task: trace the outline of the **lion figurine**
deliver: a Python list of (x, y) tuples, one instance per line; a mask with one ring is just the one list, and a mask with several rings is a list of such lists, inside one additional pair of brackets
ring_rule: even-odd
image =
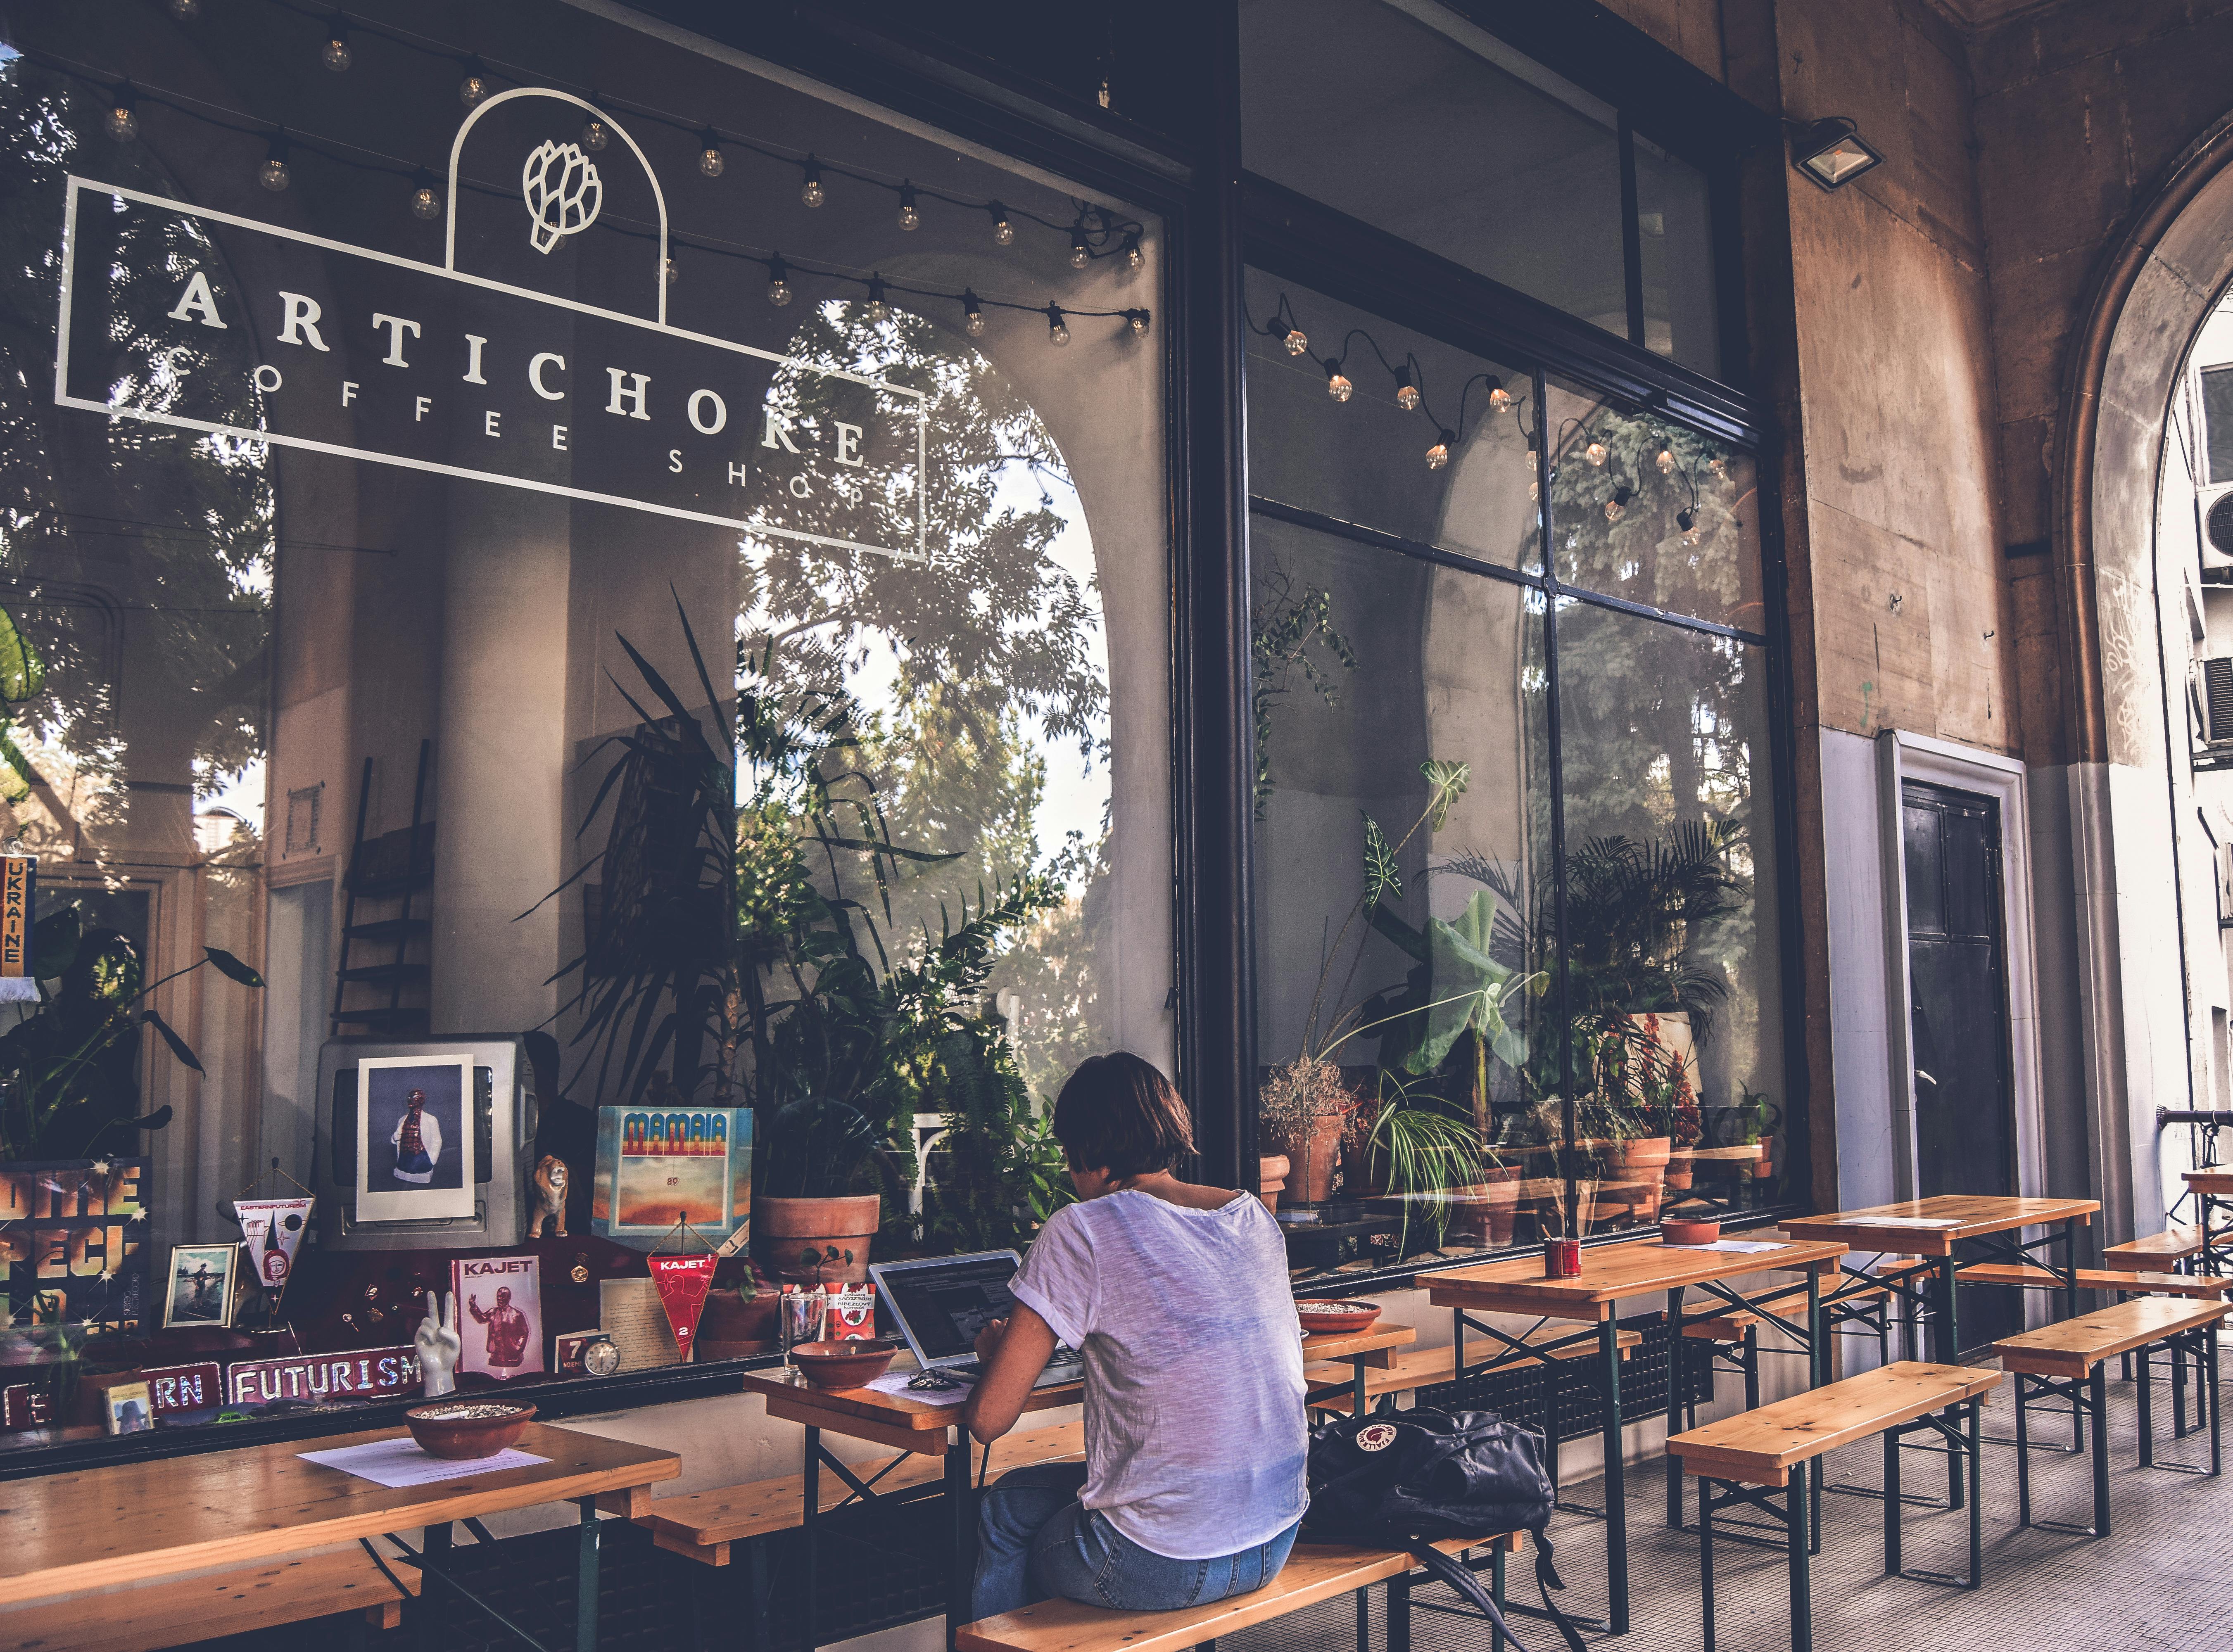
[(543, 1238), (545, 1224), (555, 1219), (557, 1238), (567, 1237), (565, 1206), (570, 1175), (567, 1165), (555, 1155), (545, 1154), (539, 1161), (532, 1175), (537, 1194), (537, 1208), (531, 1219), (529, 1238)]

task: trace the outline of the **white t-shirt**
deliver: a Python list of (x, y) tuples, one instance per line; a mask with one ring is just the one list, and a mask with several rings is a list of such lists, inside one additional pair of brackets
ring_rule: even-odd
[(1195, 1210), (1134, 1190), (1066, 1206), (1046, 1223), (1011, 1284), (1013, 1293), (1081, 1354), (1085, 1365), (1086, 1508), (1101, 1510), (1126, 1538), (1166, 1558), (1221, 1558), (1266, 1542), (1299, 1519), (1306, 1507), (1305, 1389), (1299, 1319), (1287, 1284), (1287, 1261), (1279, 1229), (1259, 1199), (1243, 1193), (1217, 1210)]

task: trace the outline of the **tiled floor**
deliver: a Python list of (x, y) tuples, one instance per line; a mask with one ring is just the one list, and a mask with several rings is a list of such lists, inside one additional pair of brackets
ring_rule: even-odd
[[(2233, 1642), (2233, 1471), (2217, 1480), (2138, 1467), (2134, 1387), (2112, 1380), (2111, 1536), (2104, 1540), (2016, 1526), (2015, 1451), (1988, 1441), (1984, 1448), (1984, 1588), (1974, 1593), (1882, 1575), (1882, 1504), (1876, 1497), (1826, 1495), (1822, 1551), (1813, 1561), (1814, 1647), (1823, 1652), (2222, 1652)], [(1626, 1637), (1588, 1637), (1624, 1652), (1696, 1652), (1702, 1642), (1696, 1535), (1665, 1528), (1663, 1467), (1656, 1460), (1630, 1472), (1628, 1494), (1634, 1626)], [(1721, 1652), (1783, 1652), (1791, 1645), (1784, 1555), (1716, 1541), (1717, 1645)], [(1346, 1598), (1220, 1642), (1220, 1652), (1351, 1652), (1355, 1642), (1353, 1607)], [(1560, 1512), (1551, 1526), (1569, 1610), (1600, 1614), (1605, 1608), (1604, 1525), (1591, 1518)], [(2091, 1521), (2090, 1457), (2034, 1451), (2034, 1517), (2081, 1525)], [(1903, 1526), (1910, 1569), (1966, 1573), (1967, 1513), (1909, 1506)], [(1488, 1652), (1487, 1628), (1477, 1620), (1414, 1611), (1415, 1652)], [(1882, 1448), (1873, 1441), (1831, 1454), (1829, 1482), (1880, 1485)], [(2207, 1466), (2207, 1435), (2170, 1442), (2168, 1383), (2159, 1378), (2156, 1411), (2158, 1459)], [(1904, 1493), (1943, 1494), (1945, 1476), (1934, 1460), (1911, 1452), (1903, 1470)], [(1514, 1629), (1532, 1652), (1556, 1652), (1559, 1640), (1548, 1624), (1514, 1617)], [(1984, 1414), (1987, 1436), (2012, 1431), (2009, 1390), (2004, 1383)], [(1534, 1599), (1531, 1566), (1513, 1567), (1512, 1598)], [(1600, 1483), (1566, 1487), (1576, 1501), (1601, 1503)], [(2034, 1412), (2040, 1433), (2067, 1444), (2067, 1424), (2046, 1421)], [(1376, 1590), (1372, 1652), (1383, 1647)], [(1686, 1512), (1695, 1519), (1695, 1481), (1686, 1492)]]

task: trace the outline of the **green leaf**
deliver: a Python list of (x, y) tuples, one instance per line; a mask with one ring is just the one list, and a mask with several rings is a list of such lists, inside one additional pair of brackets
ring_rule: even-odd
[(228, 978), (245, 986), (260, 989), (267, 984), (256, 971), (229, 953), (220, 948), (205, 946), (207, 960)]
[(1420, 771), (1432, 788), (1430, 808), (1432, 829), (1438, 832), (1444, 827), (1450, 809), (1467, 790), (1470, 781), (1470, 764), (1451, 760), (1429, 759), (1420, 764)]
[(1393, 894), (1401, 898), (1402, 890), (1400, 873), (1395, 852), (1377, 824), (1370, 815), (1360, 811), (1364, 828), (1364, 905), (1368, 911), (1376, 906), (1384, 894)]
[(80, 907), (73, 901), (37, 921), (33, 930), (33, 964), (40, 977), (51, 980), (62, 975), (74, 960), (84, 930)]
[(142, 1022), (157, 1031), (177, 1059), (198, 1073), (205, 1072), (205, 1069), (180, 1036), (153, 1009), (142, 1011)]
[(45, 666), (40, 654), (21, 633), (6, 610), (0, 608), (0, 699), (11, 704), (28, 700), (42, 691)]
[(1477, 1029), (1508, 1064), (1518, 1065), (1506, 1052), (1516, 1047), (1524, 1061), (1525, 1042), (1505, 1024), (1501, 1011), (1518, 972), (1496, 963), (1487, 953), (1496, 907), (1493, 894), (1477, 890), (1455, 923), (1432, 919), (1428, 926), (1433, 966), (1432, 997), (1426, 1034), (1407, 1064), (1414, 1073), (1431, 1072), (1442, 1063), (1458, 1037), (1469, 1027)]

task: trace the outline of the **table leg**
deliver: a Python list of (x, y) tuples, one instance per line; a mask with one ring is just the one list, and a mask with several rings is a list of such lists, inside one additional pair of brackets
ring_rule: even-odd
[(821, 1429), (809, 1425), (804, 1430), (804, 1457), (803, 1473), (802, 1547), (804, 1637), (808, 1652), (818, 1648), (818, 1528), (819, 1525), (818, 1487)]
[(2152, 1350), (2145, 1346), (2139, 1350), (2139, 1382), (2136, 1391), (2139, 1467), (2147, 1467), (2153, 1465)]
[[(2061, 1224), (2060, 1242), (2064, 1285), (2062, 1294), (2065, 1319), (2075, 1318), (2078, 1314), (2077, 1290), (2075, 1282), (2077, 1222), (2074, 1218)], [(2074, 1450), (2082, 1449), (2085, 1445), (2083, 1408), (2074, 1395), (2072, 1406)], [(2096, 1426), (2100, 1426), (2100, 1418), (2097, 1417)]]
[[(1950, 1248), (1949, 1255), (1938, 1259), (1936, 1279), (1937, 1301), (1933, 1331), (1934, 1356), (1939, 1364), (1958, 1365), (1960, 1350), (1957, 1304), (1957, 1265)], [(1950, 1508), (1959, 1509), (1963, 1506), (1964, 1476), (1960, 1450), (1947, 1443), (1947, 1465)], [(1950, 1420), (1956, 1417), (1956, 1409), (1951, 1407), (1943, 1415)]]
[(1800, 1462), (1792, 1466), (1786, 1492), (1792, 1652), (1812, 1652), (1810, 1538), (1808, 1525), (1810, 1464)]
[(1361, 1419), (1365, 1415), (1367, 1406), (1367, 1373), (1364, 1356), (1359, 1355), (1350, 1357), (1353, 1373), (1352, 1403), (1352, 1416)]
[(1969, 1513), (1969, 1589), (1982, 1588), (1982, 1396), (1972, 1398), (1967, 1404), (1967, 1447), (1973, 1491)]
[(2095, 1537), (2103, 1538), (2110, 1536), (2109, 1469), (2106, 1421), (2106, 1363), (2096, 1363), (2090, 1375), (2090, 1389), (2094, 1426), (2093, 1470)]
[(2222, 1422), (2219, 1387), (2220, 1321), (2212, 1319), (2205, 1328), (2205, 1363), (2203, 1387), (2204, 1400), (2209, 1407), (2210, 1431), (2210, 1474), (2215, 1477), (2222, 1473)]
[[(1808, 1344), (1809, 1388), (1820, 1387), (1829, 1380), (1823, 1311), (1820, 1299), (1820, 1272), (1811, 1267), (1807, 1272), (1807, 1302), (1806, 1327)], [(1819, 1546), (1822, 1521), (1823, 1475), (1819, 1470), (1808, 1475), (1811, 1531), (1815, 1545)]]
[[(1681, 1400), (1684, 1385), (1682, 1368), (1686, 1341), (1683, 1333), (1684, 1290), (1679, 1287), (1669, 1290), (1667, 1316), (1671, 1332), (1669, 1346), (1669, 1380), (1666, 1427), (1670, 1441), (1680, 1431)], [(1665, 1458), (1666, 1526), (1679, 1530), (1683, 1521), (1682, 1499), (1683, 1477), (1681, 1461), (1670, 1448)]]
[(1626, 1519), (1618, 1324), (1609, 1314), (1599, 1324), (1600, 1353), (1605, 1369), (1604, 1441), (1607, 1553), (1611, 1634), (1628, 1633), (1630, 1615)]
[(956, 1428), (945, 1455), (945, 1492), (952, 1514), (952, 1571), (949, 1581), (947, 1644), (951, 1652), (959, 1626), (972, 1620), (976, 1509), (970, 1470), (971, 1441), (966, 1428)]
[(1884, 1546), (1885, 1576), (1896, 1576), (1903, 1571), (1902, 1535), (1900, 1525), (1900, 1437), (1894, 1429), (1883, 1434)]
[(1712, 1492), (1715, 1482), (1702, 1474), (1699, 1482), (1699, 1510), (1700, 1560), (1702, 1603), (1702, 1652), (1715, 1652), (1714, 1597), (1714, 1564), (1712, 1528)]
[(576, 1652), (596, 1652), (598, 1642), (600, 1553), (602, 1528), (595, 1496), (579, 1499), (579, 1543), (577, 1561)]

